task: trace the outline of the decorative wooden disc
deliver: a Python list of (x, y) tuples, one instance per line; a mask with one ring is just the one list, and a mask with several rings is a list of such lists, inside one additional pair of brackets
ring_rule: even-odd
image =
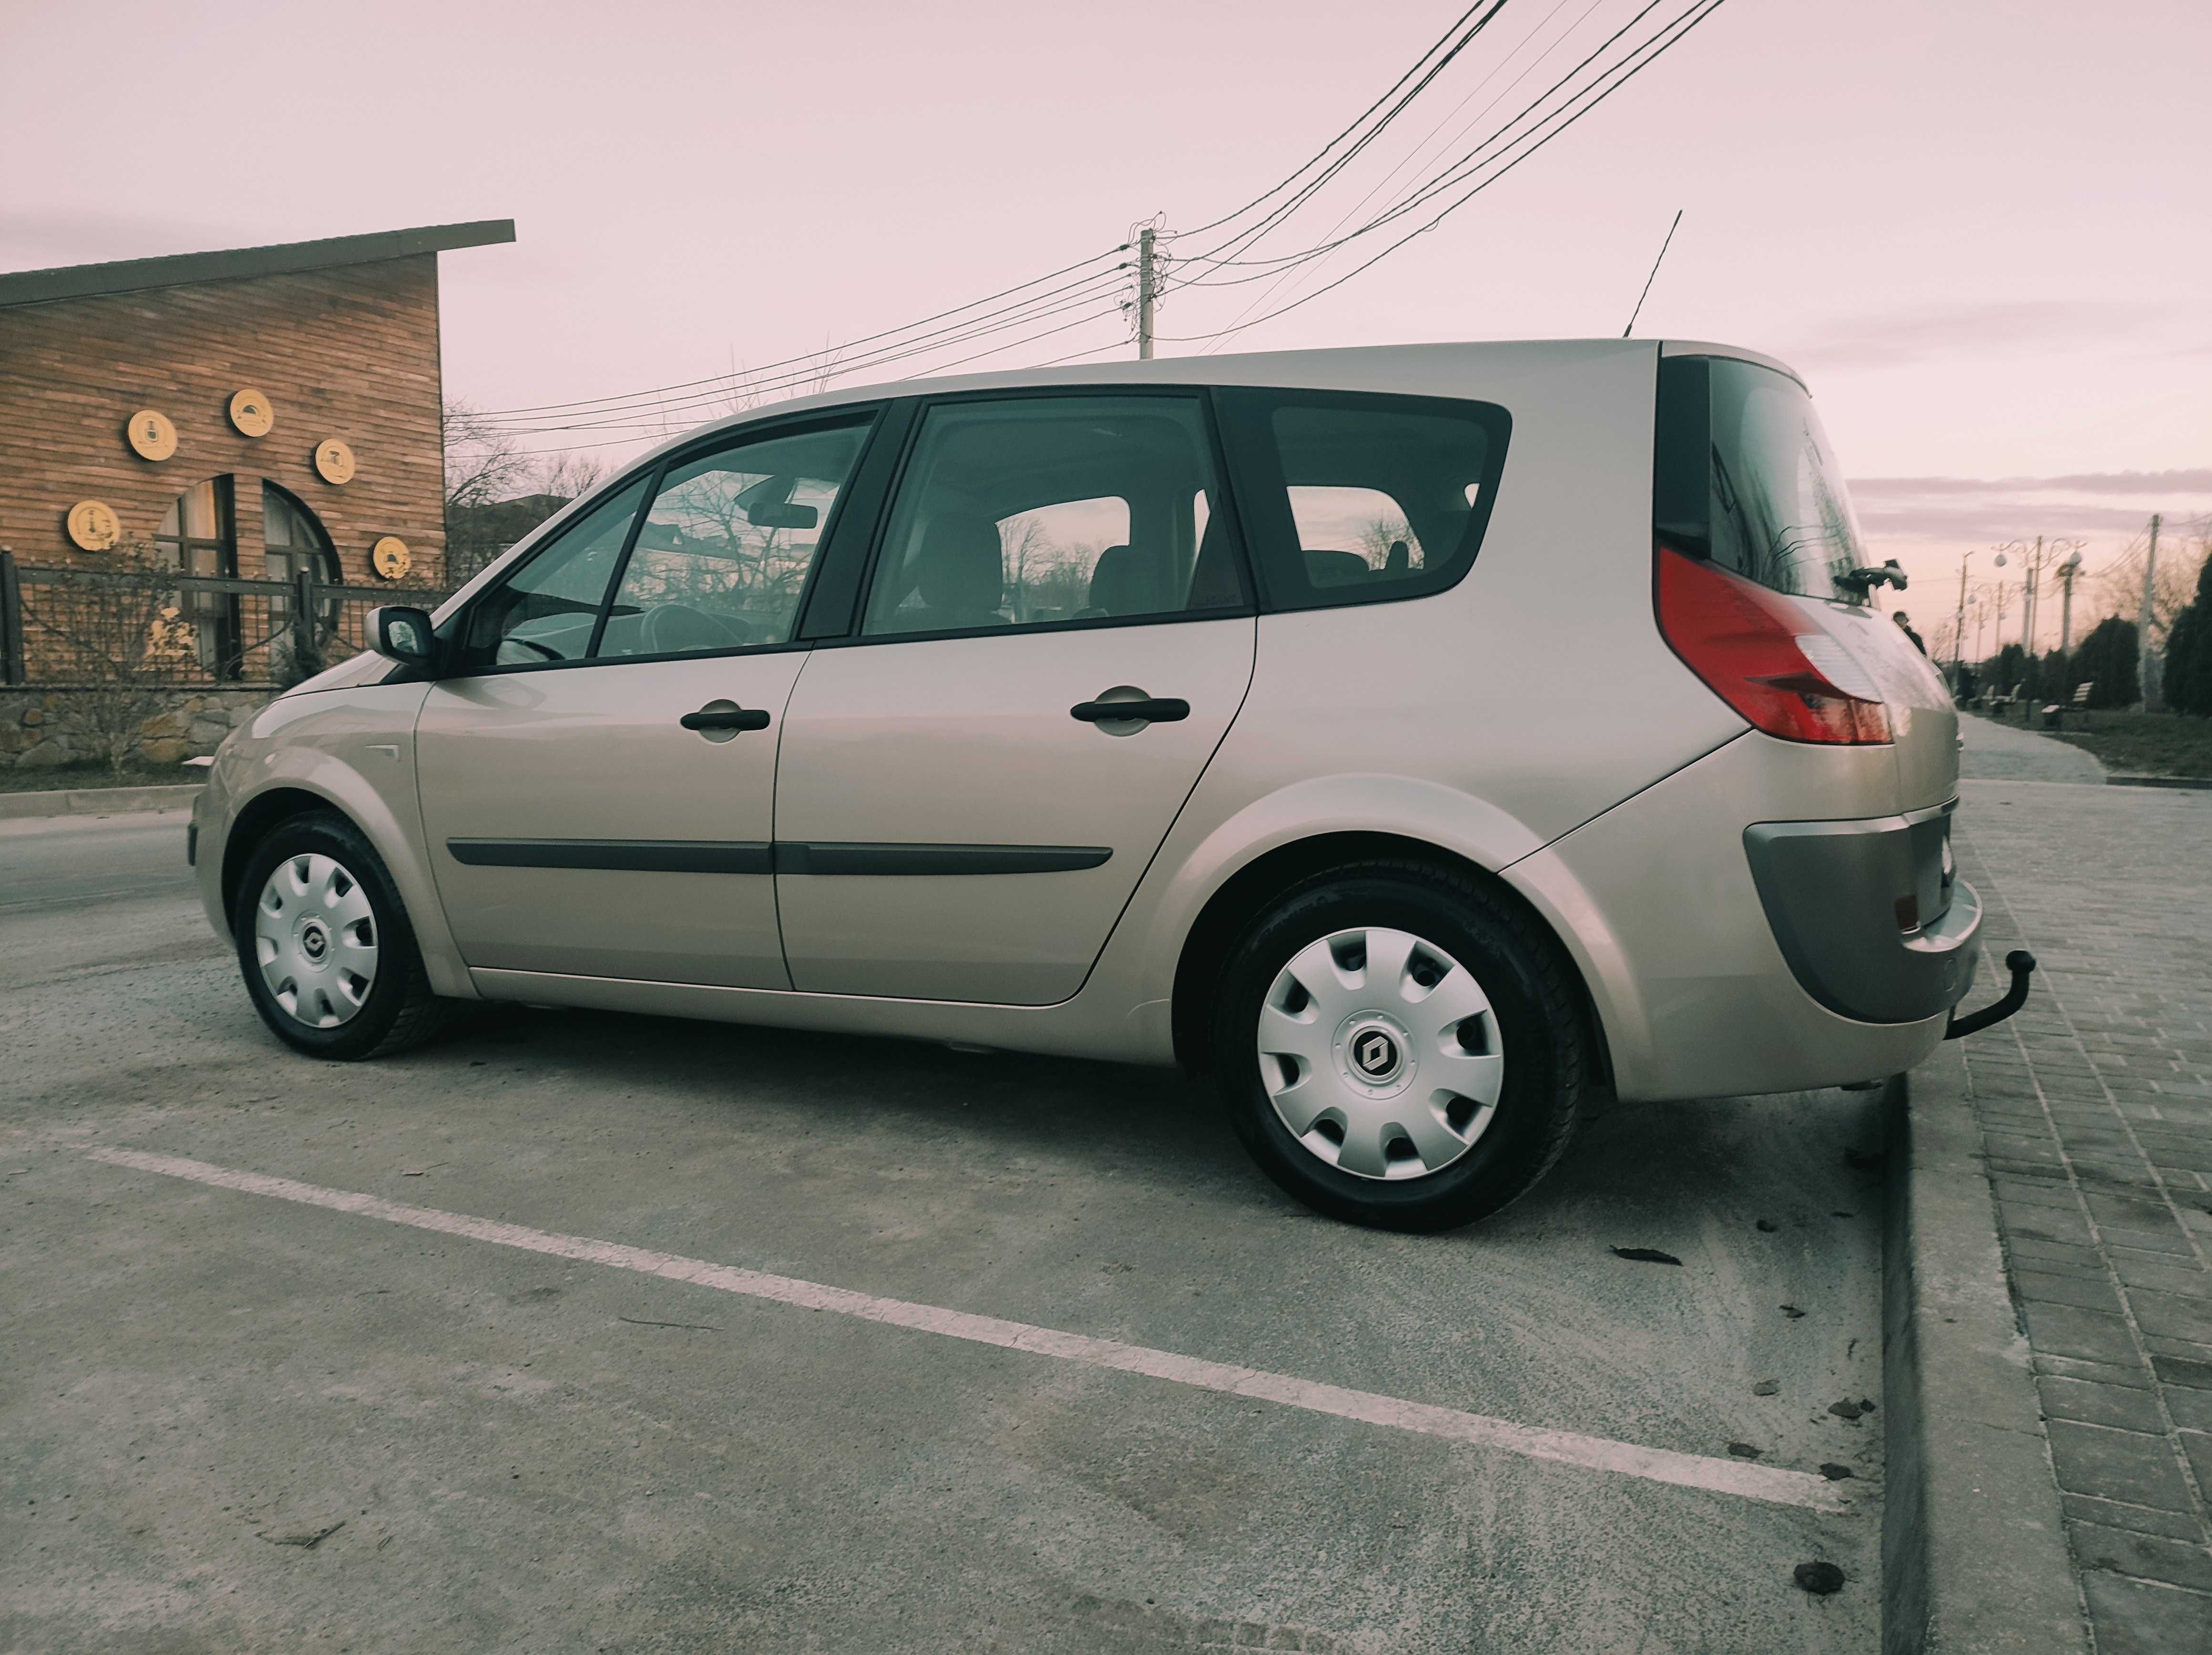
[(99, 551), (112, 549), (121, 538), (120, 519), (112, 507), (99, 500), (88, 500), (73, 506), (67, 516), (67, 530), (73, 543), (84, 551)]
[(404, 542), (396, 537), (387, 536), (376, 540), (371, 549), (371, 562), (375, 573), (384, 579), (395, 581), (403, 578), (411, 567), (411, 553)]
[(274, 426), (273, 406), (266, 397), (257, 390), (247, 388), (236, 391), (229, 403), (229, 416), (235, 428), (242, 434), (251, 438), (259, 438), (266, 435)]
[(314, 453), (314, 466), (324, 481), (334, 486), (341, 486), (349, 482), (356, 473), (356, 459), (349, 446), (340, 439), (330, 438), (319, 444)]
[(172, 421), (157, 409), (143, 409), (133, 414), (127, 424), (127, 439), (131, 447), (141, 458), (155, 462), (166, 460), (174, 454), (178, 443), (177, 433)]

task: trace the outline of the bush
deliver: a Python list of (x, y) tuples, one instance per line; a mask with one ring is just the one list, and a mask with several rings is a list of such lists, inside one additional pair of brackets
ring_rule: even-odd
[(2111, 616), (2099, 623), (2084, 640), (2073, 661), (2071, 676), (2075, 682), (2088, 681), (2093, 686), (2087, 706), (2100, 709), (2130, 706), (2140, 698), (2138, 628), (2135, 623)]
[(2202, 717), (2212, 716), (2212, 558), (2208, 558), (2199, 573), (2194, 602), (2178, 616), (2171, 630), (2165, 658), (2165, 693), (2167, 702), (2177, 711)]

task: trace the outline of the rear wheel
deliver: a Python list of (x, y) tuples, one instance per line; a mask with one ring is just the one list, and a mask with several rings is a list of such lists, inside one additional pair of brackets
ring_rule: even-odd
[(441, 1026), (448, 1003), (432, 995), (410, 925), (382, 859), (351, 821), (335, 811), (319, 811), (283, 821), (254, 852), (240, 882), (232, 924), (242, 974), (258, 1010), (273, 1034), (299, 1051), (329, 1058), (351, 1059), (390, 1054), (425, 1040)]
[(1496, 1212), (1530, 1188), (1563, 1155), (1584, 1106), (1595, 1069), (1588, 1021), (1556, 944), (1522, 912), (1472, 881), (1417, 864), (1376, 863), (1336, 870), (1290, 893), (1251, 927), (1232, 954), (1216, 1012), (1212, 1058), (1232, 1125), (1264, 1171), (1289, 1193), (1326, 1214), (1355, 1222), (1416, 1232), (1454, 1228)]

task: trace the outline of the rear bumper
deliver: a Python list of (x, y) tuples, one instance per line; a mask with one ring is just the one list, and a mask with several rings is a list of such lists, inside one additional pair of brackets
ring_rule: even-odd
[[(1972, 986), (1983, 911), (1977, 892), (1948, 873), (1948, 807), (1902, 815), (1853, 821), (1765, 822), (1744, 830), (1745, 848), (1761, 903), (1782, 954), (1801, 988), (1826, 1009), (1860, 1022), (1910, 1024), (1950, 1010)], [(1923, 925), (1918, 916), (1931, 912), (1938, 916)]]

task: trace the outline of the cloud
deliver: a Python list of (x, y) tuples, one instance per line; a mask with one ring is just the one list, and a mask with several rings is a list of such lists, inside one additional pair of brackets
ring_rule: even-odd
[(2102, 349), (2140, 337), (2187, 316), (2186, 307), (2165, 302), (2109, 300), (1987, 300), (1936, 304), (1843, 317), (1818, 326), (1799, 341), (1780, 341), (1782, 359), (1807, 368), (1882, 369), (1941, 357), (2002, 355), (2030, 349), (2041, 353)]
[(2038, 534), (2090, 536), (2136, 531), (2153, 511), (2163, 512), (2178, 523), (2212, 506), (2212, 467), (2144, 472), (2114, 472), (1986, 479), (1936, 476), (1855, 479), (1850, 487), (1859, 518), (1870, 535), (1962, 542), (2000, 541)]
[(2151, 471), (2129, 471), (1984, 479), (1938, 476), (1853, 479), (1850, 484), (1854, 499), (1936, 494), (2112, 494), (2144, 496), (2212, 494), (2212, 467)]

